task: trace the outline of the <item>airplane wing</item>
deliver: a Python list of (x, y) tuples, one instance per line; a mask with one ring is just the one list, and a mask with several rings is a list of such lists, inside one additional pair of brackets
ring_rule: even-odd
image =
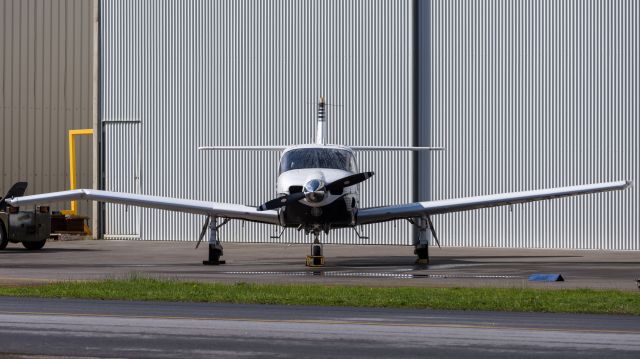
[(6, 202), (12, 206), (17, 207), (25, 205), (82, 199), (152, 208), (213, 216), (279, 225), (278, 213), (274, 211), (257, 211), (257, 208), (236, 204), (232, 204), (183, 199), (146, 195), (87, 189), (72, 190), (25, 196), (6, 199)]
[[(422, 147), (400, 146), (346, 146), (355, 151), (435, 151), (444, 150), (444, 147)], [(256, 151), (284, 151), (289, 146), (201, 146), (197, 149), (202, 151), (207, 150), (233, 150)]]
[(200, 146), (197, 150), (237, 150), (254, 151), (258, 151), (262, 150), (267, 151), (281, 151), (285, 150), (288, 146)]
[(347, 146), (355, 151), (437, 151), (444, 150), (444, 147), (421, 147), (399, 146)]
[(630, 185), (632, 181), (618, 181), (613, 182), (574, 186), (528, 191), (471, 197), (413, 203), (398, 205), (359, 209), (357, 216), (357, 224), (367, 224), (400, 219), (412, 218), (435, 214), (439, 214), (515, 204), (586, 194), (625, 189)]

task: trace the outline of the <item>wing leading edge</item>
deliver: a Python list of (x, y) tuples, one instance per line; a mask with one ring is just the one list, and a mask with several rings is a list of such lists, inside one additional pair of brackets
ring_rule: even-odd
[(578, 195), (626, 189), (632, 181), (618, 181), (613, 182), (574, 186), (519, 192), (451, 199), (423, 202), (418, 202), (400, 205), (369, 208), (363, 208), (358, 211), (357, 224), (367, 224), (400, 219), (419, 217), (427, 215), (455, 212), (530, 202)]
[(126, 193), (87, 189), (72, 190), (48, 193), (12, 198), (5, 201), (11, 205), (17, 207), (25, 205), (82, 199), (160, 209), (228, 218), (245, 220), (270, 224), (280, 224), (277, 211), (257, 211), (256, 208), (237, 204), (220, 203), (185, 199)]

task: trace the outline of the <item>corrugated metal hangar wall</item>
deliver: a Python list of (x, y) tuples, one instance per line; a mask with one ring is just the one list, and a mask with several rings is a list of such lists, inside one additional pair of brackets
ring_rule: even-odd
[(640, 249), (638, 220), (640, 215), (639, 168), (640, 71), (638, 67), (640, 40), (640, 2), (633, 0), (522, 1), (504, 0), (479, 1), (459, 0), (434, 0), (431, 7), (432, 31), (432, 141), (447, 147), (447, 151), (432, 160), (433, 199), (438, 199), (626, 179), (635, 181), (627, 191), (514, 206), (512, 213), (508, 208), (497, 208), (436, 217), (434, 221), (445, 245), (551, 248)]
[[(412, 23), (410, 1), (303, 1), (297, 0), (275, 1), (150, 1), (106, 0), (101, 2), (101, 79), (102, 117), (105, 143), (105, 188), (149, 194), (256, 205), (274, 197), (278, 155), (274, 153), (197, 152), (199, 145), (272, 145), (310, 143), (314, 139), (316, 111), (315, 103), (320, 95), (325, 95), (329, 103), (340, 105), (328, 108), (329, 142), (356, 145), (412, 145), (411, 80)], [(105, 238), (196, 240), (204, 217), (107, 204), (105, 216)], [(376, 177), (361, 186), (364, 206), (411, 201), (411, 159), (409, 154), (366, 153), (359, 156), (360, 169), (376, 171)], [(270, 241), (276, 226), (232, 222), (221, 230), (222, 241)], [(363, 230), (372, 243), (409, 244), (411, 239), (411, 227), (406, 222), (369, 226)], [(356, 243), (357, 239), (351, 231), (332, 231), (324, 242)], [(308, 238), (292, 229), (285, 232), (281, 242), (308, 242)]]
[[(332, 142), (359, 145), (408, 145), (412, 144), (414, 105), (431, 104), (430, 116), (426, 116), (431, 144), (447, 146), (447, 152), (432, 155), (431, 176), (422, 180), (433, 185), (433, 199), (437, 199), (622, 179), (638, 181), (638, 128), (638, 5), (632, 1), (500, 1), (432, 0), (427, 7), (429, 26), (413, 23), (415, 1), (145, 1), (135, 2), (106, 0), (101, 2), (101, 87), (106, 189), (250, 204), (257, 204), (274, 196), (277, 155), (272, 153), (197, 153), (198, 145), (261, 145), (311, 142), (314, 130), (314, 102), (320, 94), (342, 107), (330, 107), (329, 117)], [(624, 192), (517, 206), (434, 217), (443, 245), (515, 247), (638, 249), (638, 190), (634, 187)], [(110, 206), (106, 210), (106, 237), (124, 238), (195, 240), (203, 218), (152, 210)], [(361, 154), (360, 168), (377, 171), (376, 177), (361, 186), (364, 206), (407, 202), (413, 198), (411, 157), (407, 154)], [(431, 69), (429, 95), (413, 102), (414, 76), (414, 28), (428, 35), (428, 61)], [(410, 244), (411, 230), (404, 221), (365, 228), (370, 243)], [(235, 223), (223, 229), (223, 241), (270, 241), (275, 227)], [(324, 242), (356, 243), (355, 236), (348, 232), (333, 232)], [(279, 242), (305, 241), (291, 230)]]
[[(0, 186), (3, 195), (15, 181), (29, 181), (28, 193), (32, 194), (69, 189), (67, 130), (93, 127), (93, 104), (94, 88), (92, 58), (94, 42), (92, 36), (93, 19), (92, 14), (93, 2), (81, 0), (59, 0), (44, 1), (0, 0), (0, 156), (2, 171)], [(79, 186), (91, 188), (93, 177), (92, 139), (83, 138), (77, 140), (78, 152), (77, 173)], [(85, 203), (80, 203), (79, 213), (91, 216), (91, 207)], [(68, 202), (55, 204), (52, 208), (58, 209), (70, 208)]]

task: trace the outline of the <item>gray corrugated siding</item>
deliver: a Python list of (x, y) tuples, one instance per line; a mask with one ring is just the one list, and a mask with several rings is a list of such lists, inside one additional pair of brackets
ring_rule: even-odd
[[(0, 158), (2, 171), (0, 179), (0, 191), (4, 194), (11, 184), (22, 179), (29, 182), (28, 194), (69, 189), (67, 130), (92, 127), (92, 81), (91, 57), (92, 41), (91, 2), (82, 0), (69, 1), (0, 0)], [(78, 168), (78, 185), (84, 187), (92, 187), (92, 154), (91, 139), (83, 136), (77, 140)], [(80, 214), (91, 216), (90, 207), (85, 203), (80, 203)], [(70, 203), (65, 202), (54, 204), (53, 209), (69, 209)]]
[[(278, 155), (274, 153), (224, 152), (197, 153), (198, 145), (269, 145), (307, 143), (313, 141), (315, 129), (315, 100), (324, 94), (329, 102), (342, 107), (328, 107), (329, 142), (356, 145), (411, 145), (412, 94), (411, 89), (411, 1), (302, 1), (298, 0), (278, 1), (147, 1), (103, 0), (101, 4), (102, 120), (139, 119), (140, 143), (132, 143), (129, 136), (106, 137), (105, 153), (119, 149), (120, 157), (106, 157), (106, 190), (128, 185), (112, 181), (130, 167), (132, 151), (140, 150), (140, 193), (255, 205), (274, 197)], [(410, 154), (371, 153), (359, 155), (360, 169), (376, 171), (376, 176), (361, 186), (363, 206), (408, 202), (411, 198)], [(140, 238), (145, 239), (174, 240), (195, 240), (205, 218), (143, 208), (140, 220)], [(369, 241), (359, 241), (350, 231), (333, 231), (324, 242), (409, 244), (411, 232), (406, 222), (367, 226), (362, 233), (370, 236)], [(290, 229), (279, 241), (268, 238), (277, 231), (275, 226), (232, 222), (221, 230), (222, 241), (279, 242), (304, 242), (310, 240)], [(124, 214), (109, 206), (106, 212), (108, 235), (124, 233), (131, 220), (118, 221)]]
[(444, 245), (467, 246), (640, 250), (638, 219), (640, 215), (639, 168), (640, 71), (639, 66), (640, 3), (634, 0), (622, 1), (594, 0), (564, 1), (546, 0), (524, 1), (502, 0), (494, 1), (432, 0), (432, 143), (445, 145), (448, 151), (433, 157), (433, 198), (437, 199), (625, 179), (634, 180), (637, 186), (621, 192), (516, 206), (511, 213), (508, 208), (490, 209), (436, 217), (434, 221)]

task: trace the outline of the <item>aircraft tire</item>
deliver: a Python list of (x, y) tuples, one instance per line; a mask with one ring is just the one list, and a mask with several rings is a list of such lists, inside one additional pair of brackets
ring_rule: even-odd
[(46, 239), (42, 239), (44, 240), (38, 241), (22, 242), (23, 245), (26, 249), (31, 250), (39, 250), (43, 248), (46, 242)]
[(429, 258), (428, 248), (424, 247), (422, 248), (416, 248), (415, 250), (415, 254), (419, 257), (417, 258), (423, 260), (426, 259), (428, 260)]
[(212, 251), (215, 253), (213, 253), (212, 260), (217, 262), (219, 261), (221, 256), (222, 256), (222, 252), (219, 250), (216, 249)]
[(222, 250), (218, 248), (212, 247), (210, 245), (209, 252), (209, 261), (215, 263), (219, 262), (220, 260), (220, 258), (223, 254)]
[(8, 243), (8, 236), (5, 229), (3, 224), (1, 222), (0, 225), (0, 250), (2, 250), (6, 248)]

